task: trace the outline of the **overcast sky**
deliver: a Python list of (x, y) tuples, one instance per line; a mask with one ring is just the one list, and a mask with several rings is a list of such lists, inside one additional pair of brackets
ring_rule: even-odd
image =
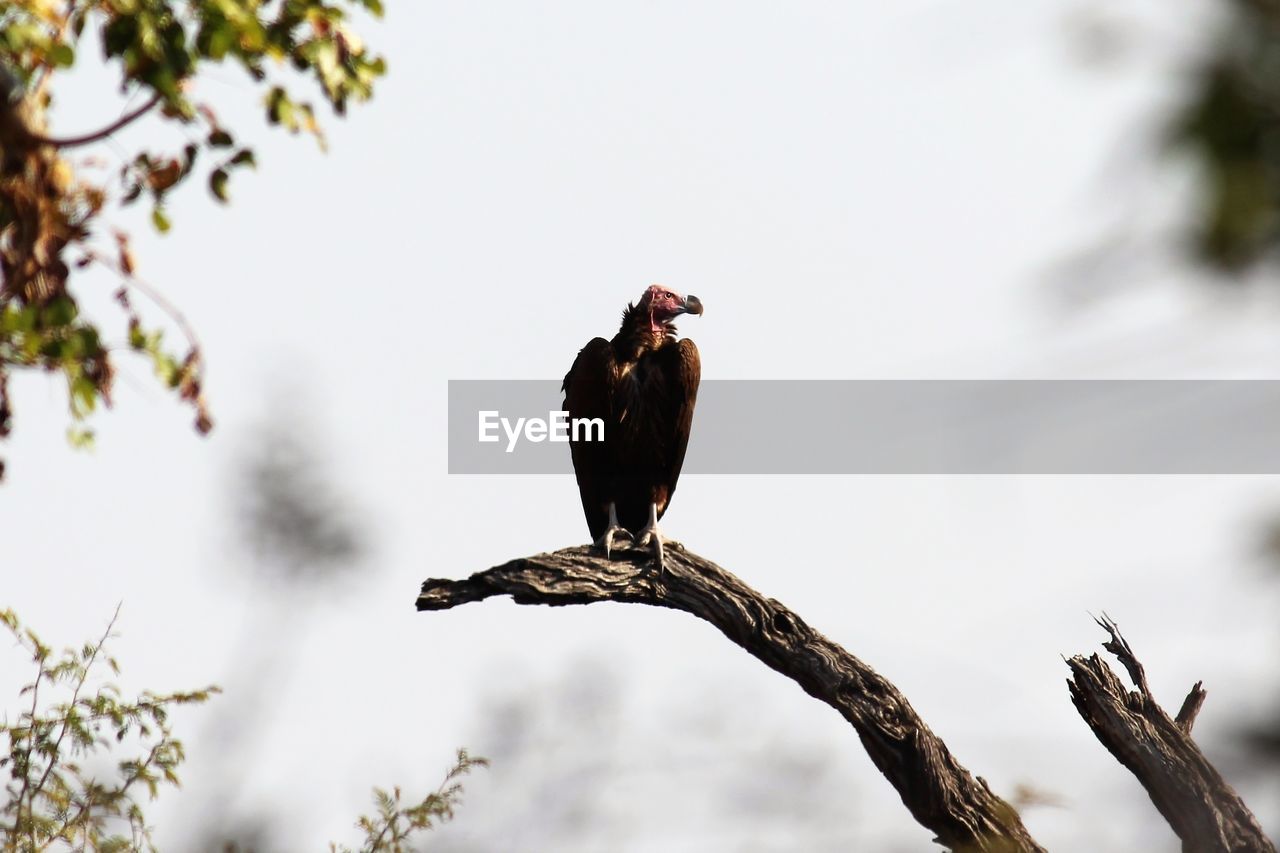
[[(241, 804), (282, 820), (296, 851), (346, 839), (373, 783), (433, 788), (456, 746), (497, 753), (489, 705), (525, 703), (557, 750), (618, 753), (593, 806), (574, 850), (788, 850), (796, 841), (765, 819), (734, 821), (701, 800), (726, 777), (749, 777), (764, 751), (820, 757), (823, 798), (849, 805), (794, 818), (844, 848), (921, 850), (929, 843), (838, 716), (689, 616), (631, 606), (544, 610), (493, 602), (419, 616), (412, 603), (423, 577), (464, 575), (512, 557), (585, 541), (587, 532), (571, 477), (456, 478), (446, 475), (446, 380), (468, 378), (560, 378), (588, 338), (613, 334), (621, 309), (655, 281), (701, 297), (707, 313), (679, 324), (700, 345), (704, 378), (1150, 378), (1280, 376), (1280, 314), (1268, 295), (1226, 297), (1158, 258), (1101, 285), (1058, 275), (1072, 253), (1120, 229), (1136, 238), (1177, 219), (1192, 182), (1175, 160), (1156, 170), (1147, 156), (1184, 69), (1208, 31), (1205, 4), (1038, 2), (726, 3), (389, 3), (386, 21), (361, 29), (391, 65), (375, 101), (328, 125), (331, 151), (261, 126), (253, 89), (231, 68), (201, 78), (198, 93), (259, 149), (260, 172), (237, 175), (226, 210), (192, 186), (173, 200), (167, 238), (136, 227), (140, 272), (183, 309), (204, 343), (216, 432), (202, 440), (142, 362), (121, 357), (116, 410), (97, 418), (98, 450), (76, 453), (64, 443), (65, 391), (44, 376), (12, 382), (18, 412), (0, 504), (6, 602), (56, 645), (93, 636), (123, 600), (118, 649), (128, 686), (164, 689), (221, 681), (229, 693), (181, 720), (191, 735), (187, 790), (165, 796), (154, 816), (172, 850), (201, 809), (220, 756), (205, 732), (223, 715), (251, 728), (261, 761), (238, 777)], [(1052, 850), (1177, 850), (1176, 840), (1133, 779), (1096, 742), (1068, 701), (1061, 655), (1097, 651), (1102, 635), (1087, 614), (1105, 609), (1122, 624), (1166, 707), (1202, 678), (1210, 694), (1196, 736), (1211, 747), (1275, 696), (1275, 589), (1266, 585), (1256, 547), (1259, 525), (1280, 507), (1274, 478), (688, 477), (682, 480), (663, 530), (782, 602), (896, 683), (962, 762), (1005, 796), (1030, 783), (1065, 803), (1025, 812), (1030, 831)], [(272, 421), (310, 446), (371, 548), (353, 574), (308, 596), (252, 584), (236, 525), (237, 465)], [(481, 774), (448, 839), (484, 839), (560, 789), (534, 769), (517, 775), (498, 766)], [(108, 76), (80, 73), (53, 118), (59, 134), (91, 128), (119, 113)], [(569, 714), (584, 680), (598, 682), (617, 716), (605, 745)], [(260, 658), (270, 659), (271, 700), (247, 721), (231, 714)], [(536, 832), (541, 812), (507, 831), (503, 850), (557, 849)], [(106, 159), (136, 140), (180, 147), (181, 136), (140, 123)], [(1101, 19), (1118, 45), (1099, 60), (1083, 37)], [(86, 302), (105, 307), (113, 282), (87, 277)], [(0, 683), (24, 676), (13, 657), (0, 659)], [(1276, 826), (1274, 805), (1251, 803)]]

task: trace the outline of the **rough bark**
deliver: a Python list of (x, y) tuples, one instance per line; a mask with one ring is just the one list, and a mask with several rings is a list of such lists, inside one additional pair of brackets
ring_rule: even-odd
[(1141, 663), (1112, 620), (1105, 616), (1097, 622), (1111, 635), (1104, 648), (1116, 655), (1138, 690), (1129, 692), (1108, 665), (1097, 655), (1073, 657), (1067, 661), (1073, 676), (1067, 681), (1073, 703), (1100, 742), (1137, 778), (1179, 838), (1186, 853), (1276, 851), (1240, 797), (1207, 760), (1190, 736), (1192, 726), (1207, 694), (1199, 681), (1193, 686), (1176, 717), (1171, 719), (1153, 698)]
[(440, 610), (507, 594), (518, 604), (569, 605), (608, 601), (644, 604), (680, 610), (713, 624), (730, 639), (770, 667), (797, 682), (806, 692), (834, 708), (853, 726), (875, 765), (894, 787), (915, 819), (935, 834), (937, 842), (954, 851), (1043, 851), (1023, 826), (1016, 810), (961, 766), (910, 705), (905, 696), (862, 661), (817, 632), (779, 602), (763, 596), (711, 562), (672, 542), (666, 556), (666, 572), (659, 575), (647, 553), (628, 548), (609, 561), (592, 548), (578, 547), (516, 559), (461, 580), (432, 579), (425, 581), (417, 601), (418, 610)]

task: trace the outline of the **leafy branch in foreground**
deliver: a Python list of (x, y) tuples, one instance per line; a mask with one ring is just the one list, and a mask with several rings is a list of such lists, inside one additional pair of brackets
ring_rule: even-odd
[[(362, 816), (355, 824), (365, 835), (364, 842), (359, 849), (361, 853), (408, 853), (414, 834), (430, 830), (435, 824), (451, 821), (464, 789), (458, 780), (476, 767), (488, 766), (488, 760), (481, 757), (471, 757), (465, 749), (459, 749), (455, 764), (448, 772), (439, 788), (421, 801), (407, 806), (403, 805), (401, 789), (397, 786), (390, 792), (375, 787), (373, 797), (377, 811), (374, 816)], [(330, 853), (356, 853), (352, 848), (330, 843)]]
[[(0, 833), (5, 851), (39, 851), (56, 847), (106, 851), (155, 850), (143, 810), (143, 793), (153, 801), (162, 785), (179, 786), (177, 768), (185, 758), (182, 743), (172, 735), (168, 716), (173, 707), (206, 702), (218, 688), (163, 694), (144, 692), (132, 700), (123, 699), (117, 686), (107, 681), (93, 688), (89, 680), (104, 667), (118, 675), (119, 664), (105, 649), (119, 609), (100, 638), (77, 649), (66, 649), (59, 656), (9, 610), (0, 611), (0, 621), (35, 665), (35, 679), (20, 690), (23, 707), (13, 723), (5, 716), (0, 732), (8, 741), (0, 766), (8, 775), (5, 800), (0, 805)], [(114, 769), (102, 761), (105, 753), (113, 753), (127, 740), (132, 756), (116, 761)]]
[[(205, 433), (213, 426), (202, 392), (202, 349), (179, 313), (138, 278), (129, 235), (105, 222), (107, 214), (143, 198), (150, 202), (152, 223), (162, 234), (172, 227), (165, 204), (169, 193), (194, 176), (202, 175), (214, 200), (226, 203), (231, 174), (256, 165), (255, 153), (218, 119), (214, 103), (198, 96), (200, 73), (217, 64), (238, 66), (261, 95), (266, 122), (323, 139), (314, 106), (297, 92), (300, 79), (314, 87), (337, 115), (344, 115), (349, 102), (370, 99), (375, 80), (385, 72), (385, 61), (369, 52), (347, 21), (348, 9), (381, 16), (382, 0), (6, 0), (0, 4), (0, 439), (11, 429), (14, 408), (5, 388), (9, 372), (24, 369), (61, 373), (68, 384), (72, 421), (79, 423), (101, 405), (111, 405), (113, 355), (97, 323), (82, 314), (70, 283), (74, 272), (97, 266), (118, 284), (117, 299), (124, 311), (128, 348), (149, 358), (162, 382), (195, 408), (197, 430)], [(54, 133), (46, 128), (56, 78), (77, 63), (87, 34), (95, 34), (107, 66), (119, 76), (119, 117), (98, 127)], [(168, 144), (118, 150), (118, 168), (93, 158), (69, 159), (80, 148), (103, 140), (148, 115), (168, 126)], [(129, 298), (135, 292), (149, 298), (186, 336), (185, 354), (171, 351), (158, 330), (145, 329)], [(82, 443), (93, 434), (77, 427)]]
[[(105, 668), (118, 675), (120, 665), (105, 649), (119, 614), (119, 608), (100, 637), (76, 649), (64, 649), (59, 656), (10, 610), (0, 610), (0, 622), (35, 666), (35, 678), (20, 690), (20, 709), (12, 723), (8, 712), (0, 720), (0, 737), (7, 738), (7, 750), (0, 754), (0, 768), (8, 777), (0, 804), (0, 849), (6, 853), (30, 853), (54, 849), (91, 850), (112, 853), (156, 850), (143, 805), (157, 797), (162, 785), (180, 786), (177, 770), (185, 759), (183, 743), (173, 736), (169, 716), (173, 707), (203, 703), (220, 690), (214, 685), (193, 691), (159, 694), (148, 692), (126, 701), (115, 684), (95, 678)], [(361, 817), (355, 824), (365, 835), (359, 853), (408, 853), (410, 843), (421, 833), (453, 818), (463, 791), (460, 778), (489, 762), (461, 749), (440, 786), (419, 802), (404, 804), (400, 788), (374, 789), (375, 815)], [(352, 848), (330, 844), (332, 853), (356, 853)]]

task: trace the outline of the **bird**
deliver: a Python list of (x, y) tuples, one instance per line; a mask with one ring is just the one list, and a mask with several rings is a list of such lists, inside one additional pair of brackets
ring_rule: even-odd
[(683, 314), (702, 315), (704, 306), (696, 296), (684, 296), (657, 283), (647, 288), (638, 302), (627, 304), (618, 333), (611, 339), (596, 337), (581, 348), (563, 382), (564, 408), (571, 422), (577, 419), (599, 419), (603, 424), (603, 441), (588, 431), (570, 436), (570, 449), (582, 506), (593, 542), (609, 559), (616, 536), (624, 534), (640, 547), (650, 547), (660, 575), (664, 570), (664, 540), (657, 524), (668, 508), (681, 471), (690, 434), (700, 377), (700, 355), (692, 339), (678, 339), (673, 320)]

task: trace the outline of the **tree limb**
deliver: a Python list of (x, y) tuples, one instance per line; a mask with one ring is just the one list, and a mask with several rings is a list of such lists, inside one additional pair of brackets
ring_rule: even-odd
[(577, 547), (516, 559), (461, 580), (428, 579), (417, 600), (418, 610), (441, 610), (506, 594), (519, 604), (568, 605), (609, 601), (643, 604), (683, 611), (709, 622), (766, 665), (797, 682), (806, 692), (837, 710), (854, 728), (875, 765), (896, 789), (915, 820), (936, 834), (936, 842), (962, 853), (1002, 853), (1043, 851), (1023, 826), (1016, 810), (963, 768), (892, 684), (838, 645), (816, 632), (780, 603), (763, 596), (711, 562), (672, 542), (666, 554), (666, 573), (658, 575), (647, 552), (633, 549), (615, 553), (612, 561), (589, 547)]
[(48, 137), (29, 129), (26, 134), (29, 141), (34, 144), (63, 148), (75, 147), (103, 140), (123, 128), (154, 108), (163, 98), (157, 92), (144, 104), (126, 113), (112, 123), (101, 129), (74, 137), (58, 138)]
[(1190, 737), (1191, 726), (1207, 695), (1199, 681), (1185, 699), (1176, 719), (1171, 719), (1152, 697), (1143, 667), (1113, 620), (1104, 615), (1098, 622), (1111, 636), (1103, 647), (1115, 654), (1139, 690), (1128, 691), (1108, 665), (1097, 655), (1072, 657), (1067, 663), (1073, 673), (1068, 682), (1071, 699), (1099, 741), (1138, 779), (1164, 818), (1182, 841), (1184, 853), (1228, 853), (1276, 850), (1240, 797), (1217, 772)]

